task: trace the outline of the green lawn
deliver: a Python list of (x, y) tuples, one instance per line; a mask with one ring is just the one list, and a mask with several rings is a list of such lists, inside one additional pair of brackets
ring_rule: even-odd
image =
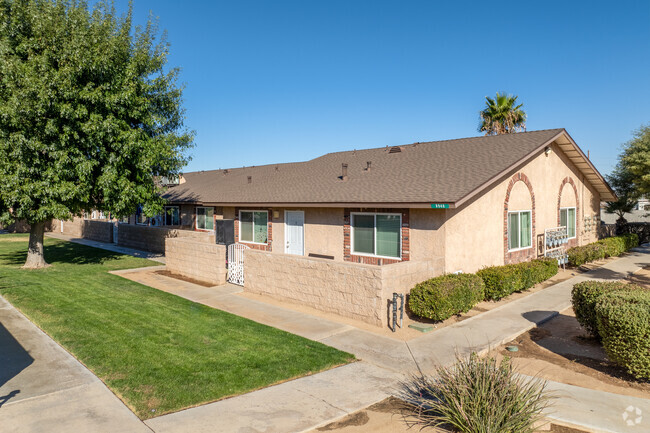
[(158, 263), (67, 242), (46, 238), (45, 247), (46, 260), (53, 266), (43, 270), (32, 271), (20, 269), (26, 257), (27, 235), (0, 235), (0, 293), (34, 322), (94, 372), (143, 419), (246, 392), (352, 361), (353, 356), (322, 344), (163, 292), (107, 273), (112, 270), (158, 265)]

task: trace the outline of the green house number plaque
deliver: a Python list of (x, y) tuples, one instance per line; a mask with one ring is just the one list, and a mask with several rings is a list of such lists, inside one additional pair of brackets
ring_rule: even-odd
[(431, 204), (431, 208), (436, 209), (448, 209), (450, 208), (450, 204), (446, 203), (433, 203), (435, 204)]

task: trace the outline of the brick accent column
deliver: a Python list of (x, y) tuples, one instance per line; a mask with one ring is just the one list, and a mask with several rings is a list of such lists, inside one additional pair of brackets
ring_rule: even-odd
[[(514, 175), (509, 182), (505, 198), (504, 205), (504, 263), (506, 264), (523, 262), (535, 258), (536, 254), (536, 222), (535, 197), (531, 182), (527, 176), (523, 173), (519, 172)], [(508, 217), (510, 193), (515, 183), (520, 181), (524, 182), (530, 192), (532, 206), (531, 213), (532, 235), (531, 246), (532, 247), (516, 251), (508, 252)]]
[(343, 229), (344, 233), (343, 256), (345, 261), (367, 264), (382, 265), (396, 263), (400, 262), (400, 260), (394, 259), (371, 257), (359, 255), (353, 255), (351, 247), (351, 222), (350, 213), (355, 212), (388, 213), (400, 213), (402, 218), (401, 236), (401, 261), (410, 261), (410, 225), (409, 221), (410, 209), (390, 209), (368, 208), (344, 208), (344, 225)]
[(562, 180), (558, 194), (557, 213), (557, 226), (559, 227), (561, 223), (560, 213), (562, 192), (565, 185), (569, 183), (573, 188), (575, 196), (576, 218), (576, 236), (574, 239), (570, 239), (567, 245), (567, 249), (578, 245), (578, 242), (580, 230), (580, 223), (582, 219), (580, 217), (580, 210), (579, 203), (580, 203), (578, 195), (577, 187), (573, 179), (569, 176), (568, 176)]

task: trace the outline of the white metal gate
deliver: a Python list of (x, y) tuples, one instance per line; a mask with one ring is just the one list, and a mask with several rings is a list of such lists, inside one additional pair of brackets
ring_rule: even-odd
[(228, 254), (227, 261), (228, 259), (228, 282), (242, 286), (244, 285), (244, 251), (250, 248), (246, 245), (234, 243), (228, 246), (227, 252)]

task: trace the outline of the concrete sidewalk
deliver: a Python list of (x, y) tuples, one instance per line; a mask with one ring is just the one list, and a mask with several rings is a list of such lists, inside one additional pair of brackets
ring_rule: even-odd
[(229, 285), (217, 287), (205, 287), (153, 273), (150, 268), (118, 271), (112, 273), (170, 293), (314, 340), (354, 354), (360, 360), (391, 371), (409, 374), (419, 372), (429, 373), (439, 365), (447, 365), (454, 361), (456, 353), (467, 354), (473, 351), (480, 353), (508, 341), (551, 318), (570, 306), (570, 291), (575, 283), (589, 279), (620, 279), (650, 263), (650, 248), (635, 250), (625, 257), (608, 263), (602, 267), (576, 276), (570, 279), (489, 311), (409, 341), (386, 337), (349, 325), (237, 295), (243, 290), (239, 286)]
[(53, 433), (86, 432), (140, 432), (144, 433), (152, 431), (130, 411), (99, 379), (0, 296), (0, 430), (4, 433), (44, 432)]
[(552, 405), (545, 412), (546, 417), (561, 424), (570, 425), (596, 433), (645, 432), (650, 431), (650, 399), (645, 399), (589, 389), (551, 381), (547, 381), (547, 389), (555, 398)]
[[(303, 432), (328, 423), (382, 400), (398, 390), (399, 382), (410, 373), (431, 371), (437, 366), (453, 362), (455, 352), (483, 351), (509, 340), (553, 316), (570, 305), (570, 289), (575, 282), (594, 278), (613, 279), (622, 278), (650, 263), (650, 248), (643, 248), (604, 266), (477, 316), (407, 342), (385, 337), (347, 325), (246, 298), (237, 294), (242, 289), (231, 285), (207, 288), (153, 273), (135, 270), (119, 271), (114, 273), (186, 298), (298, 334), (353, 353), (362, 361), (232, 398), (166, 415), (142, 422), (89, 371), (0, 297), (1, 323), (8, 332), (0, 333), (0, 423), (5, 432), (69, 431), (190, 432)], [(643, 403), (618, 395), (552, 383), (550, 387), (563, 393), (550, 416), (563, 422), (579, 425), (596, 426), (603, 431), (616, 431), (615, 414), (620, 408)], [(2, 357), (9, 353), (9, 363)]]
[[(146, 422), (155, 432), (211, 431), (218, 425), (220, 432), (254, 431), (275, 432), (301, 432), (323, 425), (375, 403), (397, 392), (399, 381), (416, 372), (431, 373), (436, 366), (452, 364), (456, 353), (483, 352), (513, 338), (556, 315), (570, 306), (570, 290), (575, 283), (589, 279), (620, 279), (650, 263), (650, 248), (640, 248), (625, 257), (536, 293), (477, 316), (407, 342), (385, 337), (346, 325), (236, 295), (242, 288), (228, 286), (207, 288), (157, 275), (158, 283), (134, 270), (115, 272), (124, 276), (198, 302), (298, 334), (355, 354), (362, 362), (222, 401), (155, 418)], [(550, 416), (560, 422), (591, 427), (598, 425), (605, 431), (617, 424), (611, 412), (630, 405), (628, 397), (559, 384), (550, 383), (548, 388), (562, 391)], [(573, 400), (582, 400), (582, 409), (574, 410)], [(612, 410), (599, 411), (605, 401)]]
[(59, 233), (55, 232), (46, 232), (45, 236), (58, 239), (76, 243), (83, 245), (106, 250), (136, 257), (143, 258), (159, 262), (165, 264), (165, 259), (164, 255), (139, 250), (120, 246), (114, 244), (81, 238), (77, 238)]

